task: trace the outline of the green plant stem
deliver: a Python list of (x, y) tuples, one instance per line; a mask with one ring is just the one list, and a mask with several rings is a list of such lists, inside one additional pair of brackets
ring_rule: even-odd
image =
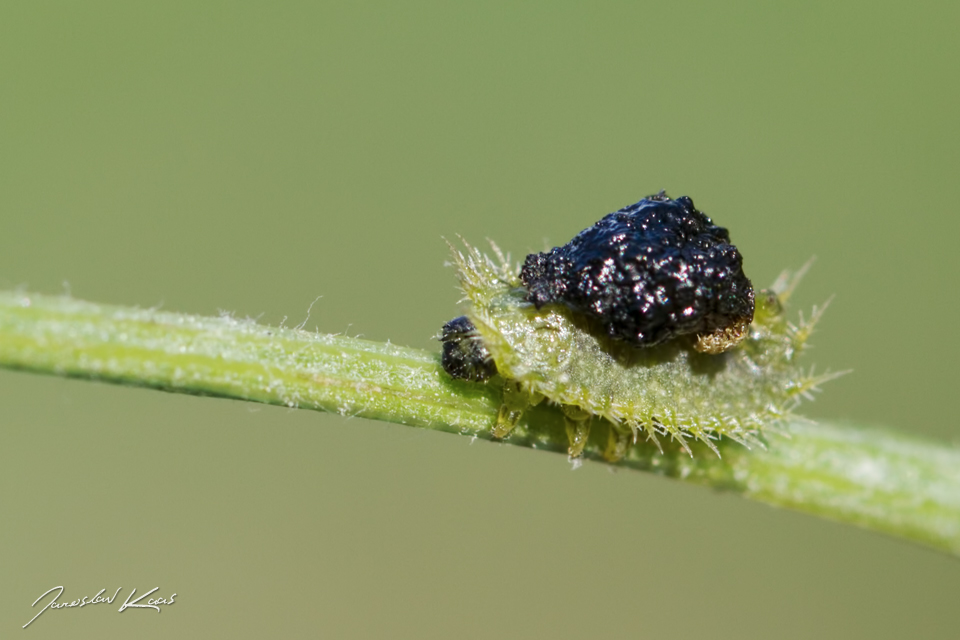
[[(336, 335), (318, 334), (294, 328), (274, 328), (230, 317), (208, 318), (167, 312), (93, 304), (69, 298), (0, 291), (0, 367), (324, 411), (381, 420), (488, 439), (501, 400), (497, 383), (479, 384), (451, 380), (441, 369), (436, 353)], [(893, 432), (845, 425), (796, 423), (784, 426), (782, 435), (771, 435), (768, 450), (751, 450), (732, 442), (720, 442), (721, 459), (701, 445), (693, 445), (694, 456), (687, 455), (674, 443), (665, 443), (663, 455), (652, 444), (641, 442), (616, 464), (740, 493), (745, 497), (877, 530), (960, 555), (960, 449)], [(528, 412), (505, 442), (563, 453), (568, 444), (561, 412), (543, 404)], [(606, 425), (595, 425), (583, 457), (601, 460), (607, 436)]]

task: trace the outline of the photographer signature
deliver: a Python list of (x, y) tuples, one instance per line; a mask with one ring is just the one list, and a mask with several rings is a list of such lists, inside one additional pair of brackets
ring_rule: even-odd
[[(41, 595), (31, 606), (35, 607), (43, 598), (56, 591), (56, 595), (28, 622), (22, 627), (25, 628), (31, 624), (43, 613), (48, 609), (60, 609), (78, 607), (103, 603), (112, 604), (123, 587), (119, 587), (110, 598), (104, 596), (106, 589), (101, 589), (96, 595), (91, 598), (87, 596), (68, 602), (58, 602), (64, 591), (64, 586), (58, 586), (50, 589)], [(144, 604), (140, 601), (159, 590), (159, 586), (154, 588), (133, 600), (137, 590), (134, 588), (117, 611), (122, 612), (129, 608), (149, 608), (161, 612), (160, 605), (172, 605), (177, 594), (175, 592), (167, 598), (160, 597), (150, 598)]]

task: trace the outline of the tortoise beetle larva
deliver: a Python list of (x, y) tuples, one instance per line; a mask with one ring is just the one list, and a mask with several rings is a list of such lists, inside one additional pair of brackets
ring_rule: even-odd
[(722, 435), (746, 445), (759, 443), (762, 430), (790, 418), (798, 401), (831, 377), (801, 371), (795, 362), (823, 309), (796, 326), (787, 322), (782, 309), (803, 271), (792, 277), (785, 273), (771, 289), (756, 294), (742, 270), (742, 259), (725, 228), (717, 226), (686, 197), (671, 200), (662, 192), (607, 216), (560, 248), (527, 256), (522, 268), (513, 267), (494, 245), (495, 260), (468, 246), (466, 252), (453, 252), (467, 306), (466, 313), (443, 327), (443, 367), (452, 377), (480, 382), (499, 376), (503, 386), (502, 406), (491, 432), (503, 439), (516, 425), (526, 407), (546, 399), (561, 406), (567, 426), (570, 456), (578, 457), (586, 444), (594, 415), (610, 423), (604, 456), (613, 462), (623, 456), (642, 433), (659, 447), (659, 435), (674, 439), (689, 453), (688, 439), (700, 440), (720, 455), (715, 443)]

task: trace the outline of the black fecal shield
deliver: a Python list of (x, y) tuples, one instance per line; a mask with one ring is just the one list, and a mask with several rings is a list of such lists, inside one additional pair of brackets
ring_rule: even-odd
[(528, 300), (539, 308), (547, 304), (561, 304), (598, 322), (611, 337), (642, 347), (659, 344), (678, 335), (711, 332), (751, 321), (754, 313), (754, 294), (752, 284), (742, 271), (742, 256), (731, 242), (727, 229), (714, 225), (710, 218), (695, 208), (692, 200), (686, 196), (671, 200), (662, 192), (608, 215), (564, 245), (548, 252), (528, 255), (519, 276), (528, 291)]

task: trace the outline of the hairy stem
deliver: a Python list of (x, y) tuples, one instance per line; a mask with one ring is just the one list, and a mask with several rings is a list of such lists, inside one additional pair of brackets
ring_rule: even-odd
[[(208, 318), (159, 311), (92, 304), (69, 298), (0, 291), (0, 367), (325, 411), (380, 420), (490, 439), (501, 396), (497, 378), (487, 384), (454, 381), (442, 371), (435, 353), (341, 336), (317, 334), (297, 329), (268, 327), (230, 317)], [(737, 492), (743, 496), (892, 534), (960, 555), (960, 450), (889, 431), (844, 425), (792, 423), (770, 438), (768, 450), (750, 450), (733, 442), (720, 442), (721, 459), (698, 443), (689, 457), (674, 443), (667, 443), (663, 455), (651, 444), (640, 442), (617, 464)], [(566, 451), (567, 439), (562, 413), (555, 407), (541, 405), (526, 413), (506, 443), (559, 452)], [(584, 450), (584, 458), (602, 459), (608, 425), (596, 424)]]

